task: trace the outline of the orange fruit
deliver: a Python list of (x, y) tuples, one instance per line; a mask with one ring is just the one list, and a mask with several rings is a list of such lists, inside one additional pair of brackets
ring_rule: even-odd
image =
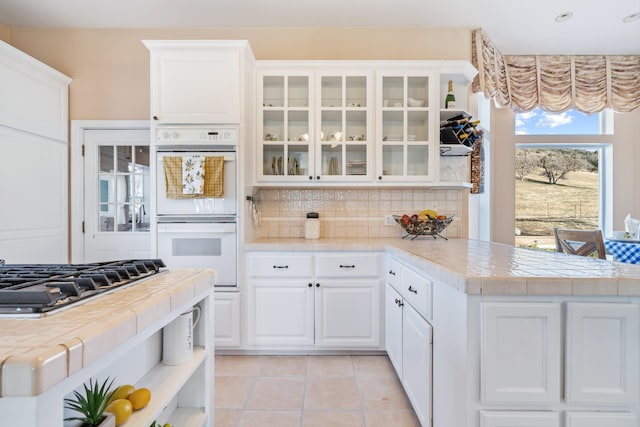
[(133, 409), (132, 404), (128, 399), (117, 399), (110, 403), (107, 407), (105, 411), (110, 412), (114, 414), (116, 419), (116, 426), (124, 424), (128, 419), (132, 413)]
[(151, 398), (151, 393), (149, 389), (145, 388), (139, 388), (134, 391), (128, 396), (128, 400), (132, 403), (133, 409), (136, 410), (143, 408), (148, 404)]

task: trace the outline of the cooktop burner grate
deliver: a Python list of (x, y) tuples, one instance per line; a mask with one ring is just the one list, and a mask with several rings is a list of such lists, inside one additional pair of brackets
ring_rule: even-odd
[(157, 273), (166, 266), (160, 259), (142, 259), (80, 264), (5, 264), (0, 262), (0, 314), (21, 314), (46, 313), (143, 279)]

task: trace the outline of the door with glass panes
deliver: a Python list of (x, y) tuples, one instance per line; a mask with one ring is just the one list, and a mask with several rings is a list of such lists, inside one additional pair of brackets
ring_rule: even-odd
[(105, 261), (119, 259), (148, 258), (151, 256), (150, 245), (150, 190), (149, 130), (117, 130), (86, 130), (84, 136), (85, 149), (84, 168), (85, 173), (84, 206), (84, 262)]

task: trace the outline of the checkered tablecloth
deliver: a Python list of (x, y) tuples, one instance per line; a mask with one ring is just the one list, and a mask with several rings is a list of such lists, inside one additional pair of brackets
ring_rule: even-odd
[(606, 250), (614, 257), (616, 261), (634, 264), (640, 264), (640, 243), (636, 242), (622, 242), (606, 240), (604, 242)]

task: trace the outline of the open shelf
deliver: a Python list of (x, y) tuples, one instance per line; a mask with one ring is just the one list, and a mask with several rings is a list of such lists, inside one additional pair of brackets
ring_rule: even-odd
[[(160, 362), (142, 378), (135, 385), (136, 388), (147, 387), (151, 392), (151, 400), (145, 408), (133, 412), (126, 425), (141, 426), (148, 426), (157, 418), (166, 406), (176, 394), (185, 384), (206, 358), (206, 350), (202, 347), (195, 346), (191, 360), (182, 364), (173, 366), (166, 365)], [(179, 408), (180, 413), (171, 415), (171, 420), (175, 416), (180, 418), (185, 417), (190, 420), (198, 414), (204, 416), (204, 408), (195, 407), (193, 408)], [(177, 422), (170, 422), (175, 426), (186, 425), (201, 425), (203, 424)]]
[(465, 156), (470, 155), (474, 148), (461, 144), (440, 144), (439, 149), (440, 147), (440, 156)]

